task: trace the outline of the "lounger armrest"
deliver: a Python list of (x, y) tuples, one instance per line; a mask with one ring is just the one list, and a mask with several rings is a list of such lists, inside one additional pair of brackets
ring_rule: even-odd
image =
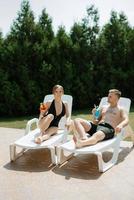
[(36, 128), (38, 128), (38, 124), (39, 120), (38, 118), (34, 118), (28, 121), (26, 126), (25, 135), (27, 134), (31, 131), (31, 127), (33, 123), (36, 123)]
[(117, 139), (118, 137), (121, 141), (122, 140), (125, 134), (125, 129), (123, 127), (120, 132), (121, 133), (117, 133)]
[(66, 126), (64, 130), (63, 143), (66, 142), (69, 134), (68, 128), (67, 130)]

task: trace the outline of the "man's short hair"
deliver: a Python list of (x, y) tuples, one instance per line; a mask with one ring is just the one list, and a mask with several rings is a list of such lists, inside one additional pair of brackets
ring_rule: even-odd
[(121, 91), (120, 91), (117, 89), (111, 89), (110, 88), (109, 93), (115, 93), (113, 94), (117, 95), (118, 98), (122, 97), (121, 96)]

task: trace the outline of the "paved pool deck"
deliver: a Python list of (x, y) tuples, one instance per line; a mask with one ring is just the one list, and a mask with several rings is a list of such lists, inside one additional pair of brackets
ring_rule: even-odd
[[(24, 155), (19, 158), (14, 162), (10, 162), (9, 151), (9, 145), (19, 138), (24, 134), (24, 130), (19, 129), (5, 128), (0, 127), (0, 200), (76, 200), (114, 200), (118, 199), (125, 200), (134, 200), (134, 149), (131, 144), (126, 142), (122, 151), (120, 152), (117, 164), (109, 170), (104, 173), (99, 173), (98, 168), (97, 159), (95, 155), (80, 155), (69, 160), (66, 164), (61, 167), (56, 167), (51, 164), (50, 155), (48, 149), (32, 150), (28, 150)], [(110, 152), (105, 155), (106, 158), (110, 156)]]

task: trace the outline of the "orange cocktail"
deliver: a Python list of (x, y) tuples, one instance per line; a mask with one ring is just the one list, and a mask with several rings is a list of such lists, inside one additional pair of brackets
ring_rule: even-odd
[(44, 111), (48, 108), (47, 107), (46, 103), (40, 103), (40, 112), (43, 111)]

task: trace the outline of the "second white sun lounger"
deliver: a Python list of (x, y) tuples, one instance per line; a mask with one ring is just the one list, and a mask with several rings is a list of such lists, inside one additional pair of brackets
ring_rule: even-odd
[[(113, 166), (114, 166), (117, 161), (119, 152), (120, 150), (120, 143), (124, 136), (125, 132), (125, 128), (123, 128), (122, 131), (113, 138), (109, 140), (100, 142), (94, 145), (80, 148), (80, 149), (75, 148), (75, 145), (73, 140), (71, 140), (57, 147), (58, 163), (61, 164), (71, 157), (69, 156), (75, 155), (73, 156), (80, 154), (93, 154), (97, 155), (98, 161), (99, 170), (100, 172), (104, 172)], [(118, 103), (118, 104), (124, 108), (127, 114), (129, 114), (130, 106), (131, 102), (130, 99), (121, 97)], [(102, 153), (109, 150), (110, 149), (112, 149), (113, 154), (111, 159), (107, 162), (104, 162), (103, 158)], [(107, 97), (104, 97), (101, 99), (100, 106), (106, 105), (108, 104), (107, 99)]]

